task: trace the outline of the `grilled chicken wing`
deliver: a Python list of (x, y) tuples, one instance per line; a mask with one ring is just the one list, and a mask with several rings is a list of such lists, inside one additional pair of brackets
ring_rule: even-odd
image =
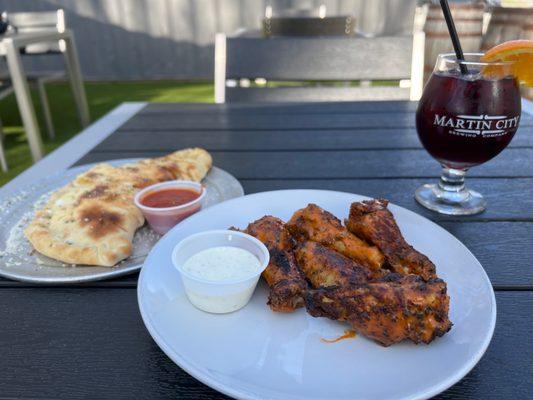
[(270, 288), (270, 292), (268, 304), (273, 311), (284, 312), (290, 312), (304, 305), (303, 298), (303, 293), (307, 288), (307, 284), (296, 264), (293, 251), (296, 243), (287, 229), (285, 229), (283, 221), (277, 218), (270, 216), (265, 216), (258, 220), (249, 224), (245, 232), (255, 237), (265, 244), (269, 251), (270, 255), (270, 260), (269, 264), (262, 275), (266, 281)]
[(395, 272), (402, 274), (415, 274), (420, 276), (426, 280), (436, 277), (436, 272), (435, 265), (424, 255), (418, 252), (406, 242), (391, 212), (387, 209), (388, 201), (383, 199), (378, 199), (351, 204), (350, 213), (346, 225), (349, 231), (378, 247), (385, 256), (386, 264)]
[(310, 241), (306, 241), (296, 247), (295, 254), (298, 265), (313, 288), (336, 286), (349, 286), (363, 283), (383, 275), (378, 272), (362, 266), (353, 260), (316, 242)]
[(368, 244), (347, 230), (335, 216), (314, 204), (309, 204), (308, 206), (295, 212), (291, 219), (286, 225), (289, 230), (297, 241), (311, 240), (317, 242), (327, 247), (331, 248), (363, 265), (375, 270), (380, 270), (384, 260), (384, 256), (377, 247)]
[(434, 279), (426, 281), (415, 275), (404, 276), (397, 274), (391, 274), (378, 282), (374, 282), (348, 287), (312, 290), (308, 291), (305, 299), (308, 312), (315, 317), (327, 317), (335, 320), (346, 321), (358, 332), (386, 346), (409, 339), (416, 343), (428, 343), (449, 331), (452, 325), (448, 318), (449, 298), (446, 293), (446, 283), (439, 279)]

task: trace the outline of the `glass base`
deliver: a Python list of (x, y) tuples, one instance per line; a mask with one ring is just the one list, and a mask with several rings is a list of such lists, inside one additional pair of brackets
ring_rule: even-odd
[(425, 184), (416, 190), (415, 195), (415, 199), (424, 207), (442, 214), (451, 215), (471, 215), (483, 212), (486, 208), (487, 202), (480, 193), (465, 188), (451, 197), (448, 192), (444, 190), (437, 184)]

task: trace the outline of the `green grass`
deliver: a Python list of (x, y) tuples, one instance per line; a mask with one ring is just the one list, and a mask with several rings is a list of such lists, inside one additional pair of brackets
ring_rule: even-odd
[[(122, 102), (131, 101), (164, 102), (213, 102), (213, 85), (209, 83), (187, 83), (171, 81), (157, 81), (155, 82), (123, 82), (89, 83), (85, 84), (90, 111), (91, 120), (94, 121), (104, 115)], [(47, 90), (56, 136), (54, 140), (49, 139), (46, 132), (38, 99), (36, 93), (32, 93), (46, 153), (50, 152), (72, 137), (81, 130), (70, 91), (67, 83), (52, 83), (47, 85)], [(4, 184), (23, 171), (31, 165), (32, 161), (14, 96), (13, 95), (0, 102), (0, 118), (4, 128), (5, 136), (4, 143), (9, 169), (8, 173), (0, 171), (0, 185)]]

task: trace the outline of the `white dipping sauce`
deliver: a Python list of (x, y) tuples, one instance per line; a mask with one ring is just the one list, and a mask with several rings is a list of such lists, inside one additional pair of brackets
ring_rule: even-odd
[(241, 279), (252, 276), (260, 270), (261, 266), (258, 258), (248, 251), (240, 248), (228, 246), (220, 246), (207, 249), (199, 252), (190, 257), (183, 265), (183, 270), (197, 278), (220, 282)]

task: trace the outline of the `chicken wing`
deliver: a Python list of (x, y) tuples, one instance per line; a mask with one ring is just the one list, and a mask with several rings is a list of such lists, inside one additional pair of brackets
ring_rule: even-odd
[(289, 230), (297, 241), (311, 240), (317, 242), (327, 247), (331, 248), (365, 266), (375, 270), (380, 270), (384, 260), (384, 256), (377, 247), (368, 244), (347, 230), (335, 216), (314, 204), (309, 204), (308, 206), (295, 212), (291, 219), (286, 225)]
[(349, 286), (364, 283), (371, 279), (377, 278), (383, 275), (378, 272), (365, 267), (335, 251), (316, 242), (310, 241), (306, 241), (296, 247), (295, 254), (298, 265), (312, 287), (317, 288), (335, 286)]
[(307, 284), (302, 274), (296, 264), (293, 251), (296, 243), (289, 232), (284, 226), (284, 222), (277, 218), (270, 216), (265, 216), (258, 220), (249, 224), (245, 232), (255, 237), (265, 244), (269, 251), (270, 255), (270, 260), (269, 264), (262, 275), (266, 281), (270, 288), (268, 304), (273, 311), (284, 312), (290, 312), (304, 305), (303, 294), (307, 288)]
[(439, 279), (434, 279), (426, 281), (415, 275), (404, 276), (393, 273), (379, 281), (348, 287), (312, 290), (308, 291), (305, 298), (308, 312), (315, 317), (327, 317), (335, 320), (346, 321), (358, 332), (386, 346), (409, 339), (416, 343), (429, 343), (437, 337), (441, 336), (451, 329), (452, 323), (448, 320), (449, 299), (445, 282)]
[(436, 270), (435, 266), (427, 257), (416, 250), (406, 242), (392, 214), (387, 207), (389, 201), (382, 199), (375, 199), (377, 200), (365, 201), (351, 204), (349, 217), (346, 223), (348, 230), (356, 235), (361, 237), (373, 245), (377, 246), (385, 256), (386, 264), (395, 272), (406, 275), (409, 274), (415, 274), (420, 276), (426, 280), (436, 277)]

